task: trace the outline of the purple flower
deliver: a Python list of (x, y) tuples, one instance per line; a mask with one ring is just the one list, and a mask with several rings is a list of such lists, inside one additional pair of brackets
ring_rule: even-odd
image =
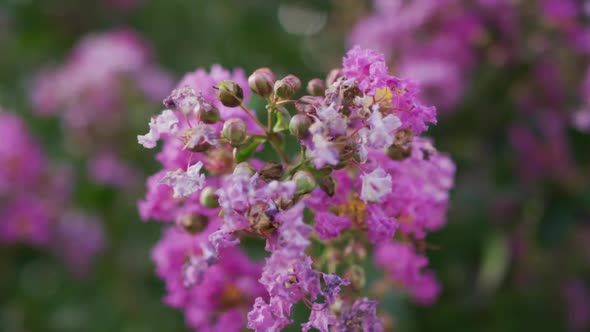
[(329, 328), (335, 326), (337, 319), (335, 315), (331, 313), (328, 306), (324, 304), (319, 304), (315, 303), (312, 307), (310, 317), (307, 323), (302, 324), (302, 332), (307, 332), (313, 328), (318, 330), (321, 332), (330, 332)]
[(415, 301), (422, 304), (431, 304), (436, 298), (440, 292), (440, 287), (433, 274), (428, 271), (423, 271), (424, 267), (428, 264), (427, 258), (421, 255), (415, 253), (413, 248), (409, 244), (405, 244), (394, 242), (386, 242), (377, 246), (375, 254), (375, 263), (387, 271), (391, 279), (407, 288)]
[(386, 241), (392, 239), (398, 227), (398, 223), (395, 217), (392, 216), (385, 213), (383, 209), (379, 206), (371, 204), (367, 206), (367, 211), (368, 215), (366, 219), (366, 222), (368, 229), (367, 235), (369, 239), (373, 244), (377, 244), (382, 241)]
[(332, 304), (336, 302), (336, 299), (340, 292), (341, 286), (345, 286), (351, 283), (346, 279), (340, 278), (337, 274), (331, 273), (333, 274), (323, 274), (323, 279), (326, 286), (322, 291), (325, 298), (327, 304)]
[(359, 330), (369, 332), (383, 332), (382, 321), (377, 317), (376, 312), (377, 302), (368, 300), (366, 297), (355, 301), (352, 306), (343, 308), (338, 321), (335, 326), (337, 331), (350, 331)]
[(326, 136), (328, 129), (320, 122), (316, 122), (311, 126), (309, 130), (312, 135), (312, 143), (309, 147), (309, 153), (313, 160), (314, 165), (316, 168), (320, 168), (326, 165), (337, 165), (339, 161), (339, 153), (334, 143)]
[(320, 239), (324, 240), (338, 237), (342, 231), (352, 227), (352, 224), (348, 217), (344, 216), (337, 216), (332, 213), (328, 212), (319, 212), (315, 214), (315, 224), (314, 229), (318, 234)]
[(53, 230), (51, 245), (52, 249), (58, 257), (62, 257), (73, 272), (77, 275), (81, 277), (87, 276), (91, 271), (96, 256), (105, 249), (107, 244), (102, 226), (101, 221), (98, 217), (85, 214), (79, 211), (64, 213), (59, 221), (55, 226)]

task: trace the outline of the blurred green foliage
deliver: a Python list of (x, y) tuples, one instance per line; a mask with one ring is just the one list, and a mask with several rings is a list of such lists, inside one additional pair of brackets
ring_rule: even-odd
[[(461, 108), (452, 116), (439, 118), (439, 126), (430, 131), (441, 151), (450, 151), (458, 166), (457, 186), (453, 193), (448, 226), (427, 239), (440, 249), (429, 251), (432, 268), (439, 274), (444, 290), (441, 299), (431, 308), (417, 308), (395, 296), (384, 301), (381, 308), (393, 312), (399, 331), (563, 331), (563, 309), (551, 274), (533, 276), (535, 283), (517, 282), (519, 266), (513, 266), (506, 247), (510, 240), (505, 234), (519, 232), (534, 242), (528, 265), (542, 264), (549, 251), (570, 251), (565, 239), (571, 233), (576, 207), (590, 205), (590, 189), (573, 197), (566, 192), (540, 189), (532, 193), (514, 186), (513, 152), (505, 149), (505, 124), (516, 115), (502, 83), (512, 75), (522, 75), (519, 68), (508, 68), (509, 75), (486, 68), (478, 68), (476, 81)], [(179, 78), (185, 72), (218, 63), (227, 68), (243, 67), (248, 73), (261, 66), (271, 67), (278, 76), (294, 73), (305, 80), (324, 75), (330, 67), (337, 66), (344, 51), (346, 33), (365, 7), (350, 1), (299, 1), (237, 0), (217, 1), (195, 0), (144, 0), (137, 9), (125, 12), (111, 9), (100, 1), (62, 0), (0, 0), (0, 105), (21, 114), (45, 148), (51, 159), (65, 156), (58, 121), (33, 119), (26, 91), (31, 78), (44, 65), (60, 63), (79, 39), (86, 34), (122, 27), (131, 27), (152, 43), (158, 63)], [(160, 303), (165, 287), (155, 276), (148, 252), (159, 236), (161, 224), (140, 222), (134, 204), (143, 193), (123, 193), (89, 183), (81, 170), (76, 170), (78, 181), (74, 197), (79, 206), (100, 212), (106, 222), (109, 246), (98, 262), (95, 273), (87, 280), (77, 280), (52, 256), (26, 247), (0, 248), (0, 331), (14, 332), (27, 331), (186, 331), (181, 313)], [(279, 21), (279, 7), (285, 3), (307, 7), (326, 17), (327, 23), (319, 33), (308, 36), (288, 33)], [(499, 220), (495, 213), (498, 195), (527, 197), (517, 220)], [(147, 174), (158, 170), (150, 150), (140, 156)], [(573, 137), (578, 154), (587, 160), (588, 138)], [(478, 282), (482, 265), (492, 271), (484, 288)], [(146, 121), (161, 105), (141, 105)], [(477, 91), (495, 91), (480, 96)]]

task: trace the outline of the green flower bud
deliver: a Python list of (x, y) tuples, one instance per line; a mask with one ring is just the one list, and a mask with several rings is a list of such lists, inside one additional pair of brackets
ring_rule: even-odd
[(412, 150), (412, 149), (411, 145), (405, 146), (399, 146), (394, 144), (387, 148), (387, 155), (393, 160), (399, 160), (397, 161), (403, 160), (411, 156)]
[(361, 266), (357, 265), (351, 265), (345, 272), (345, 277), (350, 281), (350, 285), (353, 290), (356, 291), (362, 290), (365, 287), (366, 283), (365, 271)]
[(217, 96), (223, 105), (229, 107), (235, 107), (239, 106), (242, 102), (243, 98), (243, 90), (236, 82), (228, 80), (224, 80), (217, 85)]
[(218, 196), (216, 193), (216, 189), (212, 187), (206, 187), (201, 191), (200, 198), (200, 203), (204, 206), (208, 208), (215, 208), (219, 207)]
[(326, 174), (320, 178), (319, 182), (319, 186), (327, 195), (331, 197), (334, 196), (336, 187), (336, 183), (334, 177), (330, 174)]
[(256, 172), (255, 168), (249, 163), (247, 162), (243, 162), (236, 165), (236, 166), (233, 172), (234, 175), (238, 175), (241, 174), (245, 175), (249, 177), (253, 176)]
[(202, 231), (207, 227), (209, 220), (207, 216), (199, 214), (187, 214), (179, 217), (178, 216), (177, 223), (184, 228), (183, 229), (192, 234), (196, 234)]
[(274, 162), (268, 162), (260, 169), (259, 173), (260, 179), (261, 179), (267, 182), (280, 179), (283, 174), (283, 168), (282, 164)]
[(295, 173), (292, 178), (296, 185), (296, 195), (303, 195), (307, 194), (311, 192), (315, 189), (316, 185), (315, 179), (311, 173), (307, 171), (300, 170)]
[(231, 118), (224, 122), (222, 132), (222, 136), (228, 140), (232, 146), (237, 147), (245, 141), (247, 134), (246, 124), (242, 119), (238, 118)]
[(309, 81), (307, 87), (307, 91), (310, 95), (315, 96), (323, 96), (325, 92), (326, 88), (326, 86), (322, 79), (316, 78)]
[(288, 99), (292, 96), (299, 90), (301, 89), (301, 82), (299, 78), (293, 75), (289, 75), (274, 83), (274, 91), (276, 95), (283, 99)]
[(264, 67), (256, 70), (249, 76), (248, 81), (248, 85), (252, 92), (263, 97), (267, 97), (273, 92), (273, 88), (275, 83), (275, 76), (273, 72), (268, 68)]
[(300, 112), (310, 115), (314, 115), (317, 114), (316, 109), (321, 106), (321, 104), (317, 99), (316, 97), (307, 95), (308, 96), (303, 96), (297, 100), (295, 104), (295, 108)]
[(204, 107), (199, 108), (197, 112), (197, 115), (202, 122), (208, 124), (212, 124), (217, 122), (220, 121), (220, 114), (219, 110), (215, 107), (211, 105), (211, 107), (207, 108), (202, 108)]
[(312, 123), (311, 119), (307, 116), (303, 114), (297, 114), (292, 117), (289, 123), (289, 129), (292, 134), (299, 139), (303, 139), (308, 133), (309, 128)]

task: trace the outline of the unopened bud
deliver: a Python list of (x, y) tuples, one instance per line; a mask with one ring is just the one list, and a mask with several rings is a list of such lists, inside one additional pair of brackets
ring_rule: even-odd
[(264, 67), (256, 70), (249, 76), (248, 81), (248, 85), (252, 92), (263, 97), (268, 97), (273, 91), (274, 86), (275, 82), (275, 76), (273, 72), (268, 68)]
[(351, 265), (345, 272), (345, 277), (350, 281), (350, 285), (353, 290), (356, 291), (362, 290), (365, 287), (366, 283), (365, 271), (361, 266), (357, 265)]
[(243, 90), (236, 82), (228, 80), (224, 80), (217, 85), (217, 96), (223, 105), (229, 107), (235, 107), (239, 106), (242, 102), (243, 98)]
[(318, 78), (316, 78), (309, 81), (307, 87), (307, 91), (310, 95), (315, 96), (323, 96), (326, 89), (326, 85), (325, 85), (324, 81)]
[(405, 145), (409, 144), (412, 140), (414, 136), (413, 131), (409, 128), (405, 128), (403, 129), (397, 130), (394, 137), (394, 144), (399, 145), (397, 146)]
[(247, 134), (246, 124), (242, 119), (238, 118), (231, 118), (225, 121), (222, 131), (222, 136), (229, 141), (232, 146), (238, 146), (244, 142), (246, 138)]
[(346, 166), (350, 160), (354, 156), (357, 151), (357, 146), (352, 138), (346, 136), (342, 136), (337, 138), (334, 142), (335, 142), (335, 146), (339, 152), (340, 161), (336, 168), (341, 168)]
[(340, 68), (335, 68), (337, 69), (332, 69), (327, 76), (326, 80), (326, 84), (329, 86), (333, 84), (336, 80), (342, 76), (342, 69)]
[(210, 174), (214, 176), (219, 176), (229, 174), (233, 171), (234, 167), (234, 157), (232, 151), (222, 146), (217, 148), (212, 149), (208, 152), (206, 161), (205, 162), (205, 168)]
[(218, 109), (214, 106), (212, 104), (211, 107), (200, 107), (197, 112), (197, 114), (201, 122), (208, 124), (212, 124), (217, 122), (220, 121), (220, 113)]
[(282, 164), (274, 162), (268, 162), (259, 170), (260, 179), (269, 182), (273, 180), (277, 180), (280, 179), (283, 174), (283, 168)]
[(179, 217), (178, 216), (177, 223), (184, 228), (183, 229), (192, 234), (198, 233), (202, 231), (207, 227), (209, 220), (207, 216), (199, 214), (187, 214)]
[(311, 125), (311, 119), (307, 116), (303, 114), (295, 114), (291, 119), (289, 126), (289, 130), (293, 135), (299, 139), (303, 139), (308, 133), (309, 128)]
[(317, 99), (316, 97), (307, 95), (308, 96), (303, 96), (297, 100), (295, 104), (295, 108), (300, 112), (310, 115), (316, 115), (317, 111), (315, 110), (322, 105), (321, 104)]
[(398, 161), (403, 160), (411, 156), (412, 151), (412, 147), (410, 145), (406, 146), (399, 146), (394, 144), (390, 146), (387, 150), (387, 154), (392, 160), (396, 160)]
[(327, 195), (331, 197), (334, 196), (336, 187), (336, 183), (334, 178), (331, 174), (327, 174), (323, 176), (322, 176), (319, 181), (319, 186)]
[(310, 172), (301, 170), (295, 173), (291, 179), (295, 182), (296, 188), (296, 195), (304, 195), (309, 193), (313, 191), (316, 186), (316, 182), (314, 176)]
[(297, 91), (301, 89), (301, 82), (299, 78), (293, 75), (289, 75), (274, 83), (274, 91), (276, 95), (283, 99), (287, 99), (294, 95)]
[(244, 175), (249, 177), (253, 176), (256, 172), (255, 168), (249, 163), (247, 162), (243, 162), (238, 164), (237, 164), (233, 172), (234, 175)]
[(216, 193), (216, 189), (212, 187), (206, 187), (201, 191), (200, 198), (200, 202), (204, 207), (211, 208), (215, 208), (219, 207), (218, 196)]

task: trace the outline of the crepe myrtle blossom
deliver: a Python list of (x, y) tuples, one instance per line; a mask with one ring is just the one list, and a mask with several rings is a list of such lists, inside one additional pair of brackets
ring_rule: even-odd
[[(38, 117), (57, 116), (60, 120), (69, 151), (85, 157), (90, 181), (99, 184), (124, 189), (137, 188), (138, 181), (138, 168), (131, 162), (130, 151), (124, 149), (120, 142), (128, 140), (129, 133), (135, 133), (140, 129), (135, 126), (136, 110), (146, 109), (146, 105), (157, 101), (166, 96), (173, 85), (169, 75), (157, 66), (150, 45), (131, 29), (119, 29), (107, 32), (91, 34), (78, 41), (63, 63), (46, 67), (38, 72), (32, 79), (30, 90), (30, 98), (34, 113)], [(165, 125), (174, 126), (170, 118), (173, 114), (166, 113), (151, 124), (155, 129), (143, 138), (145, 146), (155, 145), (154, 141), (174, 128), (164, 128)]]
[(105, 247), (106, 239), (99, 218), (83, 211), (77, 211), (70, 205), (72, 186), (71, 170), (65, 165), (55, 163), (47, 159), (43, 152), (42, 148), (27, 129), (23, 120), (14, 114), (0, 109), (0, 136), (9, 144), (0, 145), (0, 247), (24, 245), (50, 252), (63, 261), (75, 276), (82, 277), (87, 276), (94, 264), (95, 259)]
[[(436, 120), (434, 107), (421, 104), (415, 83), (390, 75), (382, 53), (356, 47), (349, 51), (343, 61), (343, 68), (333, 70), (326, 80), (314, 79), (307, 85), (309, 95), (294, 97), (301, 88), (302, 82), (292, 74), (278, 80), (269, 68), (257, 69), (247, 80), (242, 70), (227, 71), (215, 65), (209, 73), (201, 69), (187, 75), (164, 101), (165, 110), (150, 121), (148, 134), (138, 136), (138, 142), (150, 150), (161, 142), (162, 150), (157, 157), (163, 168), (147, 180), (148, 194), (138, 205), (142, 218), (172, 223), (153, 252), (158, 274), (166, 283), (166, 303), (182, 310), (189, 325), (199, 331), (218, 330), (239, 331), (246, 327), (256, 331), (278, 331), (294, 323), (293, 308), (301, 303), (308, 308), (308, 319), (301, 324), (302, 331), (384, 331), (384, 327), (377, 300), (370, 300), (364, 268), (371, 249), (379, 250), (375, 265), (386, 271), (385, 276), (419, 303), (431, 304), (440, 290), (433, 272), (424, 272), (427, 262), (423, 250), (427, 233), (443, 226), (455, 170), (453, 162), (445, 155), (437, 152), (431, 141), (419, 136)], [(247, 106), (250, 93), (247, 88), (267, 100), (264, 119)], [(245, 241), (252, 250), (259, 243), (257, 256), (266, 258), (255, 261), (240, 248)], [(291, 135), (299, 143), (297, 154), (285, 149), (286, 135)], [(276, 158), (263, 161), (257, 157), (263, 150), (273, 152)]]

